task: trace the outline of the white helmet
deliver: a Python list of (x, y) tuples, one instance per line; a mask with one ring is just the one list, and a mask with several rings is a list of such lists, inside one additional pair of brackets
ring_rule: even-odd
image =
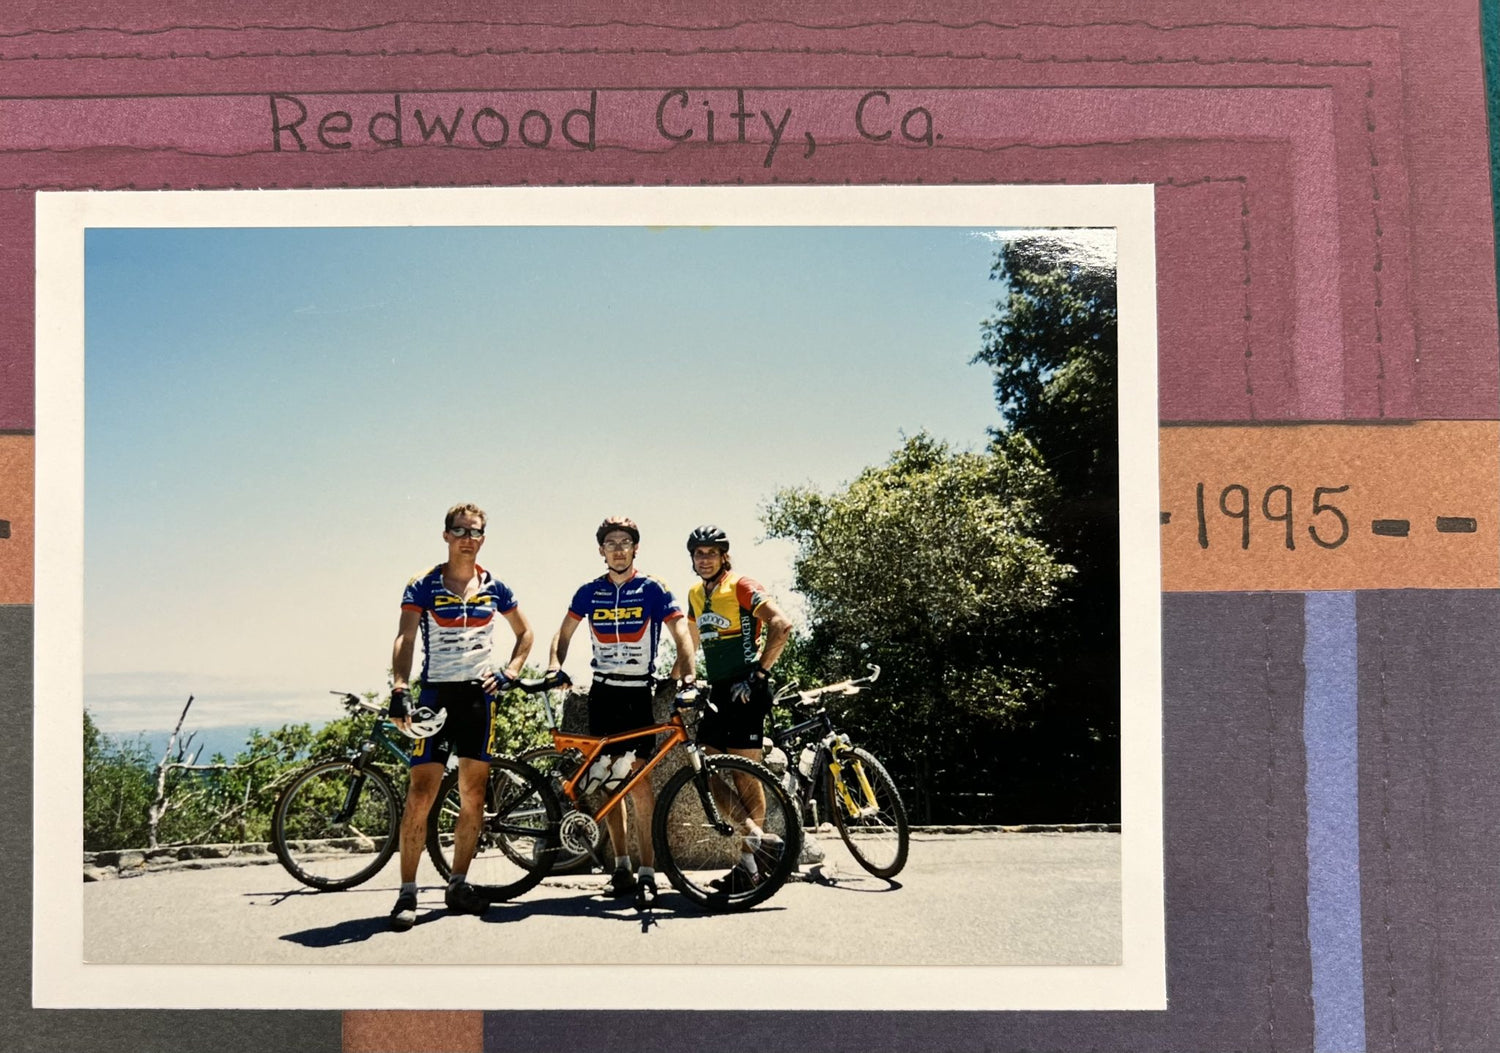
[(440, 708), (435, 713), (432, 709), (425, 707), (420, 707), (411, 714), (411, 723), (409, 728), (398, 728), (407, 736), (414, 739), (421, 739), (433, 736), (443, 727), (446, 720), (446, 709)]

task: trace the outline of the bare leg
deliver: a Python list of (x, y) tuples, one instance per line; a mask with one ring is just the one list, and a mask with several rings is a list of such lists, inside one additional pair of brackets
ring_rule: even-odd
[[(711, 780), (710, 787), (720, 808), (734, 825), (747, 835), (752, 832), (746, 821), (753, 824), (755, 831), (763, 830), (766, 812), (766, 806), (763, 789), (757, 779), (736, 772), (733, 777), (735, 789), (734, 800), (729, 799), (728, 788), (716, 780)], [(732, 749), (727, 752), (758, 761), (762, 759), (761, 751), (749, 749)], [(726, 752), (712, 746), (702, 746), (703, 752), (710, 755)], [(742, 842), (741, 852), (753, 852), (755, 846), (748, 842)]]
[[(650, 829), (650, 818), (653, 814), (655, 803), (655, 796), (648, 777), (641, 780), (630, 791), (629, 798), (637, 821), (640, 825), (641, 833), (637, 835), (640, 858), (638, 865), (654, 869), (654, 847), (651, 840)], [(623, 815), (624, 810), (623, 805), (618, 811)]]
[(454, 872), (466, 874), (475, 852), (479, 830), (483, 820), (484, 801), (490, 767), (487, 762), (469, 758), (460, 758), (458, 768), (460, 796), (460, 812), (454, 833)]
[(411, 768), (408, 793), (402, 817), (400, 839), (400, 871), (402, 884), (409, 884), (415, 881), (419, 861), (425, 844), (428, 816), (444, 775), (444, 765), (435, 762), (417, 765)]
[(623, 799), (605, 815), (605, 821), (613, 854), (616, 858), (628, 855), (627, 822), (625, 812), (625, 803)]
[[(751, 818), (757, 827), (764, 828), (767, 807), (763, 787), (758, 779), (737, 773), (735, 777), (743, 802), (749, 811)], [(731, 753), (758, 762), (762, 761), (762, 752), (758, 749), (730, 749)]]

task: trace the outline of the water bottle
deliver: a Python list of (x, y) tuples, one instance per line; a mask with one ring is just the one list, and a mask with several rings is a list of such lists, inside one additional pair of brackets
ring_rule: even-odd
[(804, 747), (799, 756), (797, 767), (802, 776), (809, 779), (812, 777), (818, 754), (818, 749), (815, 745), (809, 744)]
[(610, 771), (610, 756), (601, 754), (587, 770), (580, 792), (587, 793), (592, 792), (600, 787), (608, 776)]
[(636, 755), (634, 750), (630, 750), (616, 758), (610, 770), (608, 778), (604, 785), (605, 791), (612, 793), (625, 782), (628, 777)]

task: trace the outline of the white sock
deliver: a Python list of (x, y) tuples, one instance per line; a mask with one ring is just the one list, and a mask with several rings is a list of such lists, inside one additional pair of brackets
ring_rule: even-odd
[(630, 868), (630, 857), (626, 855), (615, 857), (615, 869), (619, 870), (623, 869), (628, 871)]
[(638, 868), (638, 877), (643, 878), (650, 877), (654, 877), (654, 869), (649, 866), (643, 865)]
[(757, 873), (757, 866), (753, 853), (743, 853), (740, 858), (740, 866), (753, 876)]
[(417, 884), (414, 882), (404, 882), (400, 884), (399, 895), (403, 896), (408, 895), (415, 896), (417, 891)]

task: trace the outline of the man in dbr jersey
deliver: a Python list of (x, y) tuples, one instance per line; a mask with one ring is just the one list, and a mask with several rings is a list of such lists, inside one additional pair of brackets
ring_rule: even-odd
[[(410, 783), (401, 825), (400, 846), (401, 887), (390, 921), (396, 931), (410, 930), (416, 919), (416, 871), (425, 840), (428, 814), (435, 799), (450, 755), (457, 754), (461, 807), (454, 833), (453, 873), (444, 897), (447, 907), (456, 913), (481, 914), (488, 902), (465, 881), (476, 845), (493, 747), (494, 697), (519, 674), (533, 643), (533, 634), (510, 589), (475, 562), (485, 536), (485, 513), (473, 504), (458, 504), (446, 513), (443, 537), (448, 547), (448, 559), (406, 585), (392, 659), (393, 685), (389, 717), (404, 730), (412, 728), (409, 682), (417, 636), (423, 641), (420, 706), (435, 711), (446, 710), (446, 721), (432, 737), (417, 740), (410, 756)], [(512, 655), (501, 669), (491, 661), (494, 630), (497, 619), (504, 618), (516, 637)]]
[[(707, 752), (728, 752), (759, 761), (762, 756), (762, 738), (772, 699), (769, 672), (785, 646), (791, 630), (791, 623), (756, 580), (732, 572), (728, 536), (716, 526), (708, 523), (693, 530), (686, 544), (699, 580), (688, 593), (689, 630), (694, 648), (702, 648), (712, 708), (706, 710), (698, 726), (697, 741)], [(746, 850), (730, 873), (712, 883), (733, 893), (746, 891), (760, 881), (754, 851)], [(743, 789), (753, 819), (758, 826), (765, 820), (765, 801), (760, 784), (746, 780)]]
[[(552, 642), (547, 675), (556, 679), (578, 625), (588, 623), (593, 646), (592, 681), (588, 698), (589, 735), (614, 735), (654, 724), (653, 707), (655, 659), (663, 625), (671, 634), (678, 652), (672, 675), (692, 684), (694, 652), (681, 611), (669, 589), (659, 580), (636, 570), (634, 563), (640, 540), (638, 525), (626, 517), (610, 516), (596, 530), (596, 539), (607, 573), (582, 585), (576, 592)], [(636, 906), (644, 908), (655, 902), (654, 853), (649, 831), (655, 796), (646, 778), (630, 790), (629, 799), (641, 828), (638, 838), (641, 859), (637, 874), (631, 874), (624, 801), (607, 814), (606, 823), (616, 860), (608, 891), (615, 896), (635, 895)], [(653, 735), (611, 745), (620, 756), (633, 748), (636, 756), (634, 771), (656, 748)]]

